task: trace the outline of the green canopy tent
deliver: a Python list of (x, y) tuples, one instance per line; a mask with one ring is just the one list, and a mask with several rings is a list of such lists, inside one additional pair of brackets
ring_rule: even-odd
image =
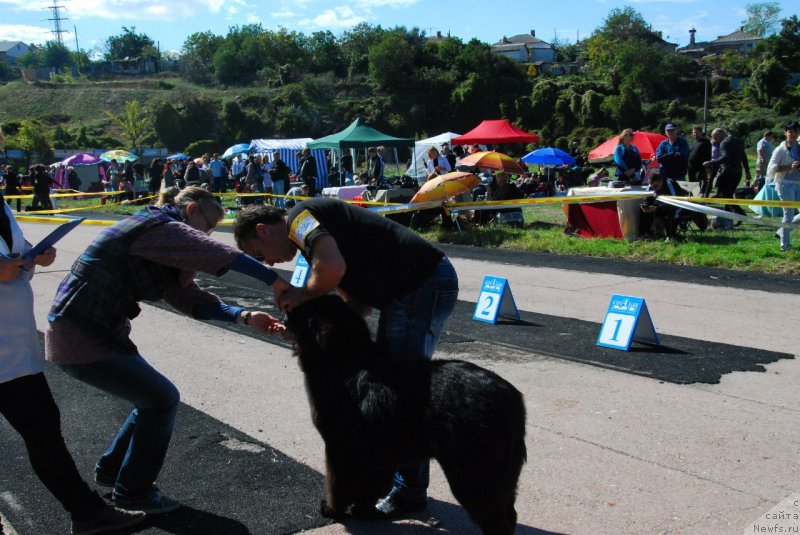
[(348, 149), (365, 149), (374, 146), (394, 147), (395, 161), (397, 166), (397, 147), (413, 147), (415, 141), (410, 138), (399, 138), (387, 135), (367, 125), (365, 121), (359, 117), (346, 128), (340, 132), (323, 137), (308, 143), (307, 147), (311, 149), (332, 149), (340, 151)]

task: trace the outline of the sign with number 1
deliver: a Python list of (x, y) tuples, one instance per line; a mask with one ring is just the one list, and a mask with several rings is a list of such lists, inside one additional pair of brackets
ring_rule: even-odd
[(511, 319), (520, 320), (520, 316), (513, 297), (510, 290), (510, 286), (507, 280), (503, 278), (490, 276), (485, 276), (473, 317), (474, 320), (495, 324), (498, 316)]
[(619, 295), (613, 295), (597, 341), (597, 345), (616, 349), (629, 350), (633, 340), (658, 345), (660, 343), (644, 299), (642, 298)]
[(303, 255), (299, 254), (290, 282), (290, 284), (296, 287), (303, 287), (305, 284), (309, 274), (309, 264)]

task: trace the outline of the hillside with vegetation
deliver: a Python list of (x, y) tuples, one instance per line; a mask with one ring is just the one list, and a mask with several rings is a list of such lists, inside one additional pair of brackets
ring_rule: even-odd
[[(577, 75), (551, 76), (493, 53), (488, 44), (475, 40), (464, 42), (456, 37), (429, 38), (418, 29), (390, 28), (361, 24), (337, 37), (329, 31), (304, 34), (283, 29), (274, 32), (257, 25), (233, 26), (225, 37), (207, 32), (189, 35), (178, 58), (157, 58), (164, 65), (158, 75), (114, 77), (97, 73), (87, 55), (61, 50), (53, 42), (19, 59), (22, 67), (52, 66), (78, 75), (55, 75), (48, 81), (27, 82), (9, 66), (0, 67), (0, 124), (6, 136), (6, 148), (46, 154), (53, 148), (165, 147), (175, 151), (223, 150), (232, 144), (260, 137), (319, 137), (342, 129), (358, 115), (388, 134), (419, 138), (447, 131), (465, 132), (485, 118), (507, 118), (524, 129), (539, 132), (543, 145), (564, 146), (573, 139), (589, 148), (624, 128), (661, 131), (665, 122), (675, 122), (687, 130), (691, 124), (703, 122), (704, 80), (709, 81), (708, 127), (723, 126), (742, 136), (752, 146), (763, 128), (774, 129), (800, 109), (800, 88), (789, 81), (800, 72), (800, 20), (795, 16), (780, 20), (768, 3), (751, 5), (750, 29), (766, 36), (748, 56), (730, 53), (695, 60), (663, 49), (647, 21), (634, 8), (614, 9), (592, 36), (579, 44), (555, 44), (560, 60), (580, 66)], [(152, 38), (125, 27), (122, 33), (108, 40), (106, 59), (135, 57), (155, 53)], [(744, 89), (730, 90), (740, 80)]]

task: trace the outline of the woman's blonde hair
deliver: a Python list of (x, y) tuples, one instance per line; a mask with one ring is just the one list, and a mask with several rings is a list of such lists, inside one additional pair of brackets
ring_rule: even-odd
[(224, 216), (224, 209), (210, 191), (198, 186), (190, 186), (182, 190), (176, 187), (167, 188), (161, 191), (157, 206), (170, 205), (174, 206), (182, 210), (190, 203), (197, 203), (204, 212), (215, 213), (221, 218)]
[(624, 140), (625, 137), (633, 134), (633, 129), (629, 128), (627, 128), (622, 131), (618, 138), (618, 144), (622, 144)]

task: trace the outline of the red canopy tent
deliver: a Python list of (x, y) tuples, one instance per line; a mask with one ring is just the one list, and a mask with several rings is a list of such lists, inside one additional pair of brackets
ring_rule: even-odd
[[(656, 133), (641, 131), (634, 131), (632, 143), (638, 149), (642, 160), (652, 160), (655, 156), (656, 150), (661, 141), (667, 139), (666, 136)], [(611, 159), (617, 146), (619, 145), (619, 136), (615, 135), (591, 151), (588, 156), (590, 162), (594, 163)]]
[(454, 144), (466, 145), (464, 144), (489, 144), (512, 143), (535, 143), (540, 141), (539, 136), (523, 130), (511, 124), (508, 120), (503, 119), (501, 120), (485, 120), (472, 130), (461, 136), (454, 137), (451, 142)]

